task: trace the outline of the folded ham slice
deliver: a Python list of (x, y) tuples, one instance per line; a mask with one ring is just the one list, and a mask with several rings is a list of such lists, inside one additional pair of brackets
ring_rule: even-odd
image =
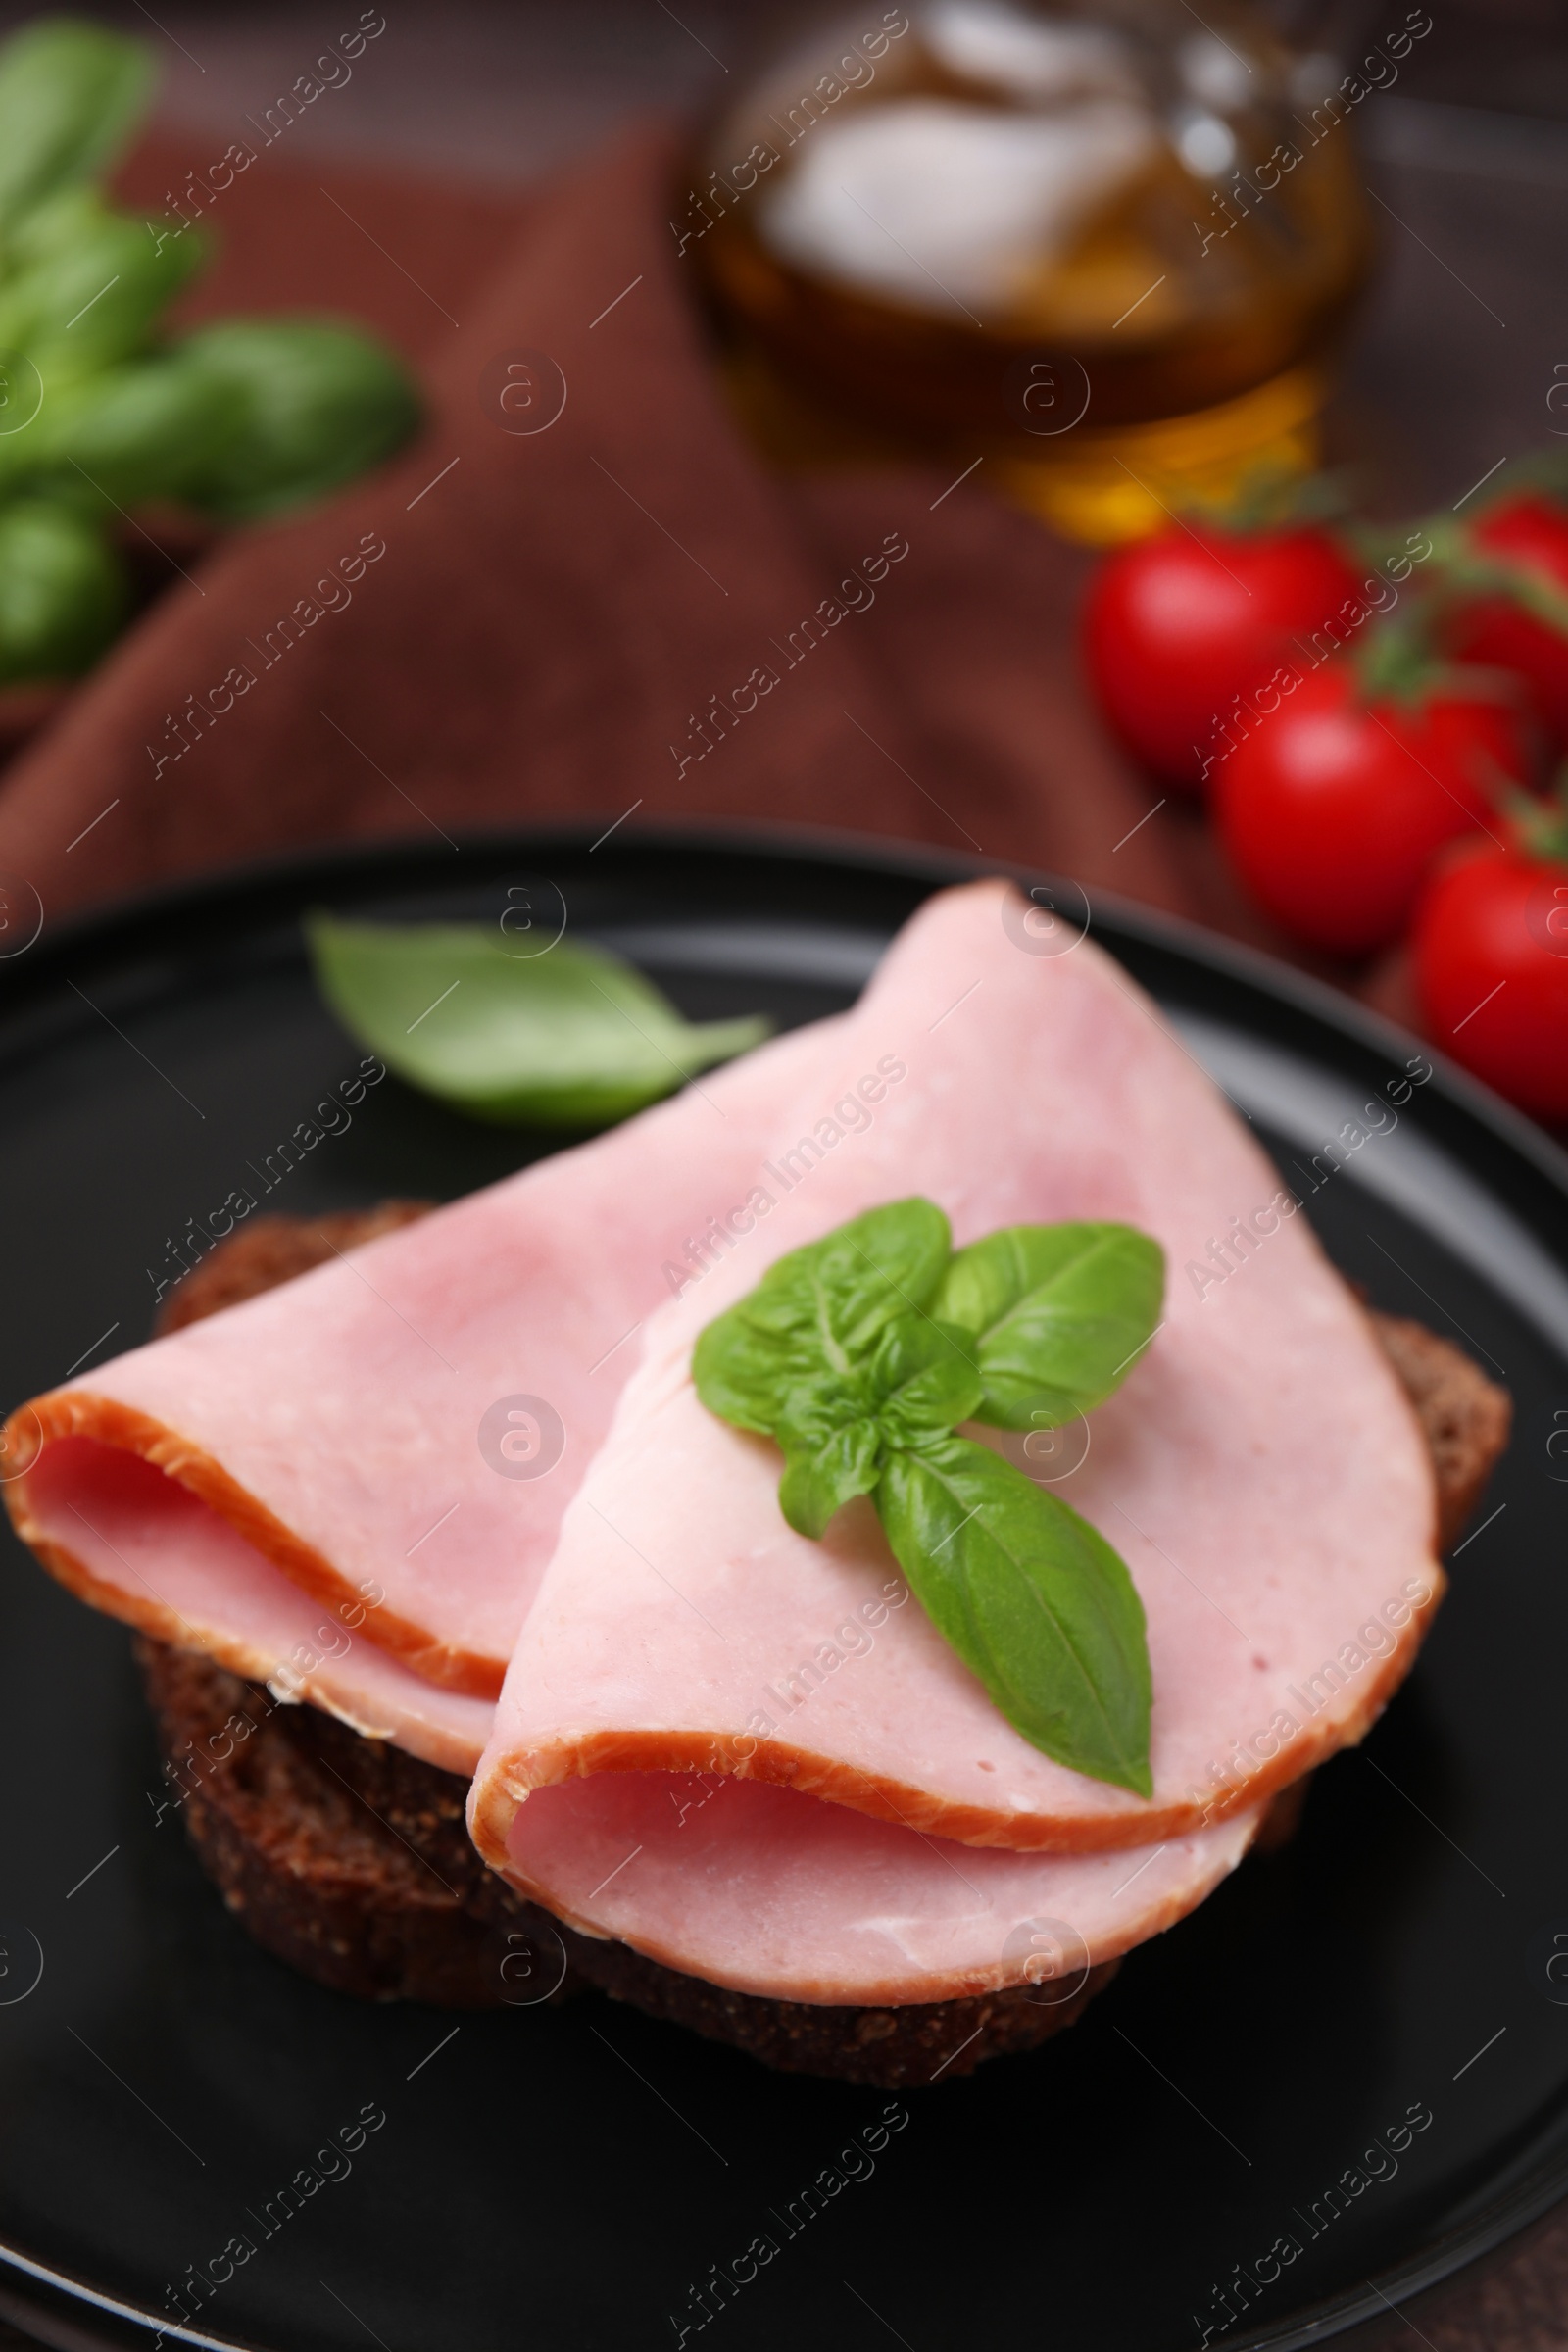
[[(163, 1639), (194, 1641), (235, 1673), (274, 1680), (449, 1768), (472, 1771), (523, 1613), (553, 1548), (563, 1510), (604, 1433), (646, 1317), (670, 1295), (670, 1273), (752, 1188), (801, 1095), (816, 1116), (827, 1106), (813, 1078), (831, 1053), (836, 1020), (786, 1036), (623, 1126), (264, 1295), (114, 1360), (12, 1415), (8, 1461), (32, 1461), (4, 1491), (18, 1530), (61, 1580), (98, 1606)], [(495, 1438), (480, 1451), (483, 1416), (515, 1396), (541, 1397), (563, 1424), (564, 1451), (545, 1476), (498, 1475)]]
[(620, 1940), (667, 1966), (740, 1991), (797, 2001), (857, 2005), (937, 2002), (1034, 1982), (1047, 2002), (1071, 1995), (1088, 1968), (1125, 1952), (1191, 1912), (1241, 1860), (1258, 1824), (1253, 1811), (1144, 1849), (1062, 1856), (969, 1849), (755, 1781), (627, 1772), (543, 1789), (514, 1815), (504, 1852), (488, 1855), (516, 1886), (577, 1929)]
[[(972, 1845), (1062, 1852), (1150, 1844), (1250, 1807), (1365, 1731), (1408, 1668), (1441, 1590), (1431, 1463), (1410, 1408), (1354, 1301), (1239, 1119), (1125, 973), (1086, 940), (1063, 955), (1036, 954), (1019, 901), (990, 882), (937, 897), (906, 926), (817, 1073), (832, 1100), (873, 1068), (906, 1071), (865, 1129), (833, 1139), (827, 1121), (772, 1165), (773, 1202), (723, 1261), (649, 1323), (642, 1361), (572, 1504), (512, 1662), (469, 1810), (477, 1844), (494, 1861), (512, 1852), (515, 1812), (530, 1792), (591, 1774), (707, 1770), (784, 1785), (876, 1818)], [(695, 1335), (781, 1254), (879, 1202), (919, 1192), (946, 1208), (959, 1245), (1016, 1221), (1125, 1219), (1162, 1242), (1169, 1265), (1167, 1316), (1144, 1358), (1078, 1438), (1088, 1455), (1056, 1488), (1125, 1557), (1147, 1609), (1153, 1682), (1152, 1802), (1063, 1769), (1016, 1735), (912, 1601), (887, 1612), (898, 1575), (868, 1504), (846, 1510), (820, 1544), (794, 1535), (778, 1512), (776, 1449), (718, 1421), (698, 1402), (689, 1373)]]
[(193, 1494), (137, 1456), (89, 1440), (70, 1439), (50, 1444), (32, 1476), (30, 1501), (34, 1528), (62, 1527), (70, 1544), (36, 1531), (30, 1539), (42, 1559), (78, 1597), (177, 1647), (199, 1650), (250, 1681), (270, 1684), (279, 1696), (315, 1703), (363, 1734), (385, 1739), (444, 1770), (470, 1778), (489, 1736), (494, 1702), (430, 1683), (365, 1636), (372, 1610), (365, 1601), (341, 1614), (327, 1609), (294, 1585)]

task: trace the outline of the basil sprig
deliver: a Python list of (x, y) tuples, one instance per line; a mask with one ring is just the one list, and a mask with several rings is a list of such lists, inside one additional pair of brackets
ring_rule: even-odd
[(1060, 1426), (1108, 1397), (1159, 1325), (1164, 1260), (1157, 1243), (1130, 1226), (1108, 1222), (1008, 1227), (955, 1254), (947, 1216), (931, 1201), (915, 1198), (878, 1207), (774, 1263), (756, 1290), (701, 1332), (693, 1356), (697, 1392), (708, 1408), (738, 1427), (774, 1438), (785, 1456), (779, 1506), (796, 1532), (819, 1540), (837, 1510), (856, 1496), (871, 1495), (899, 1563), (935, 1628), (980, 1679), (999, 1710), (1032, 1744), (1069, 1768), (1150, 1797), (1151, 1681), (1144, 1610), (1123, 1560), (1092, 1525), (987, 1446), (954, 1432), (965, 1420), (1015, 1430)]
[(0, 683), (74, 676), (91, 665), (123, 623), (133, 598), (117, 538), (139, 507), (174, 503), (222, 524), (268, 518), (335, 488), (402, 447), (420, 421), (420, 399), (402, 362), (382, 343), (329, 318), (227, 319), (171, 335), (168, 310), (212, 257), (214, 241), (172, 195), (157, 219), (120, 207), (101, 183), (134, 134), (153, 97), (159, 70), (153, 44), (85, 21), (45, 17), (0, 37)]

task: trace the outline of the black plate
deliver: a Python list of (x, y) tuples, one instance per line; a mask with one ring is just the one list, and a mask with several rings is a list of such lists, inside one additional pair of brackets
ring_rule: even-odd
[[(1294, 1847), (1249, 1864), (1186, 1924), (1132, 1957), (1115, 1986), (1061, 2042), (892, 2102), (903, 2122), (876, 2154), (849, 2154), (890, 2103), (880, 2094), (787, 2077), (598, 1999), (477, 2017), (360, 2005), (313, 1986), (252, 1946), (199, 1873), (173, 1813), (157, 1820), (158, 1764), (121, 1629), (74, 1603), (10, 1541), (3, 1564), (0, 2062), (0, 2305), (53, 2343), (147, 2342), (128, 2321), (241, 2237), (257, 2249), (204, 2303), (195, 2340), (308, 2351), (610, 2352), (705, 2336), (690, 2290), (708, 2280), (715, 2342), (753, 2351), (1049, 2342), (1055, 2352), (1177, 2352), (1200, 2342), (1306, 2344), (1397, 2303), (1507, 2235), (1568, 2185), (1568, 1745), (1560, 1734), (1568, 1605), (1561, 1538), (1568, 1494), (1568, 1162), (1466, 1081), (1441, 1071), (1307, 1202), (1337, 1261), (1384, 1306), (1427, 1319), (1507, 1376), (1517, 1431), (1413, 1680), (1364, 1747), (1324, 1771)], [(166, 1246), (266, 1157), (358, 1055), (312, 994), (295, 918), (309, 905), (499, 915), (512, 886), (563, 888), (574, 927), (625, 946), (695, 1015), (767, 1008), (788, 1024), (849, 1003), (891, 931), (933, 886), (976, 869), (890, 849), (618, 833), (594, 852), (576, 835), (378, 851), (205, 887), (38, 944), (0, 970), (0, 1228), (7, 1240), (0, 1398), (10, 1403), (144, 1336)], [(1411, 1042), (1277, 967), (1121, 905), (1095, 905), (1094, 930), (1160, 999), (1302, 1188), (1326, 1141), (1405, 1068)], [(389, 1082), (277, 1187), (275, 1205), (312, 1212), (400, 1194), (459, 1195), (529, 1157), (527, 1140), (465, 1123)], [(386, 2121), (286, 2222), (268, 2205), (367, 2104)], [(778, 2250), (741, 2283), (711, 2284), (761, 2236)], [(792, 2202), (825, 2172), (838, 2186), (808, 2221)], [(1213, 2298), (1245, 2270), (1231, 2324)], [(1399, 2147), (1409, 2110), (1432, 2120)]]

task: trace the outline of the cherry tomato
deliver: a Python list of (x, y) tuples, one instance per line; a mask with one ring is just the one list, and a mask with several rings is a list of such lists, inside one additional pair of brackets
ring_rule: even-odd
[(1433, 875), (1418, 906), (1412, 941), (1415, 977), (1429, 1036), (1435, 1044), (1520, 1107), (1546, 1121), (1568, 1120), (1568, 861), (1547, 860), (1481, 839), (1450, 855)]
[(1360, 574), (1328, 532), (1311, 526), (1246, 536), (1198, 525), (1176, 528), (1119, 551), (1103, 562), (1091, 586), (1084, 616), (1084, 650), (1090, 680), (1103, 712), (1128, 748), (1164, 780), (1198, 790), (1207, 760), (1225, 747), (1220, 728), (1238, 698), (1264, 684), (1282, 664), (1301, 665), (1303, 641), (1349, 606), (1361, 613)]
[[(1526, 680), (1544, 719), (1560, 739), (1568, 740), (1568, 636), (1500, 594), (1484, 596), (1459, 611), (1448, 639), (1457, 660), (1508, 669)], [(1548, 495), (1532, 493), (1498, 501), (1481, 517), (1468, 535), (1472, 553), (1521, 566), (1559, 593), (1568, 596), (1568, 508)]]
[(1219, 830), (1232, 861), (1263, 907), (1295, 937), (1344, 956), (1367, 953), (1397, 936), (1432, 858), (1449, 840), (1487, 821), (1492, 790), (1497, 778), (1520, 782), (1530, 773), (1526, 728), (1508, 703), (1439, 684), (1418, 698), (1366, 698), (1352, 662), (1339, 660), (1310, 674), (1215, 768), (1212, 778)]

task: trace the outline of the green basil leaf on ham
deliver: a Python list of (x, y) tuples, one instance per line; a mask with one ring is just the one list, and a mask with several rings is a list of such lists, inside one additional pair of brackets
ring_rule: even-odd
[(786, 1462), (779, 1488), (780, 1510), (789, 1525), (802, 1535), (819, 1541), (836, 1512), (848, 1501), (875, 1491), (886, 1450), (882, 1427), (874, 1412), (866, 1412), (863, 1381), (798, 1389), (788, 1401), (774, 1431)]
[(932, 1202), (917, 1199), (880, 1206), (777, 1260), (753, 1293), (704, 1330), (693, 1356), (698, 1395), (709, 1408), (741, 1428), (773, 1433), (794, 1392), (804, 1387), (844, 1380), (864, 1366), (889, 1324), (922, 1310), (940, 1281), (952, 1249), (948, 1219)]
[(1094, 1528), (985, 1446), (959, 1437), (945, 1437), (890, 1455), (877, 1491), (877, 1505), (896, 1557), (936, 1629), (982, 1682), (999, 1710), (1032, 1744), (1069, 1768), (1151, 1797), (1149, 1748), (1152, 1690), (1143, 1607), (1123, 1561)]
[(1004, 1228), (955, 1254), (931, 1308), (935, 1317), (967, 1330), (985, 1385), (985, 1399), (973, 1418), (1013, 1430), (1058, 1426), (1103, 1401), (1119, 1384), (1161, 1321), (1164, 1255), (1152, 1238), (1123, 1223), (1076, 1222)]
[(772, 1429), (786, 1459), (778, 1495), (783, 1516), (797, 1532), (819, 1540), (836, 1511), (851, 1499), (874, 1492), (890, 1447), (947, 1434), (955, 1421), (969, 1418), (981, 1398), (982, 1382), (958, 1335), (918, 1313), (906, 1313), (888, 1322), (867, 1363), (845, 1376), (827, 1376), (803, 1384), (790, 1393)]
[(927, 1436), (946, 1434), (956, 1423), (975, 1417), (984, 1397), (984, 1382), (967, 1334), (922, 1314), (903, 1314), (884, 1328), (870, 1366), (870, 1381), (879, 1417), (892, 1445), (918, 1443)]
[(753, 1292), (704, 1329), (693, 1351), (694, 1384), (707, 1408), (740, 1428), (775, 1438), (784, 1457), (779, 1508), (796, 1533), (818, 1541), (845, 1502), (870, 1494), (902, 1567), (939, 1633), (979, 1678), (1002, 1714), (1026, 1740), (1069, 1768), (1150, 1796), (1151, 1680), (1144, 1612), (1125, 1563), (1096, 1529), (987, 1447), (954, 1434), (956, 1424), (980, 1419), (1025, 1429), (1064, 1420), (1111, 1393), (1159, 1324), (1164, 1261), (1157, 1243), (1128, 1226), (1108, 1223), (1010, 1227), (954, 1255), (947, 1217), (918, 1197), (876, 1208), (778, 1260)]

